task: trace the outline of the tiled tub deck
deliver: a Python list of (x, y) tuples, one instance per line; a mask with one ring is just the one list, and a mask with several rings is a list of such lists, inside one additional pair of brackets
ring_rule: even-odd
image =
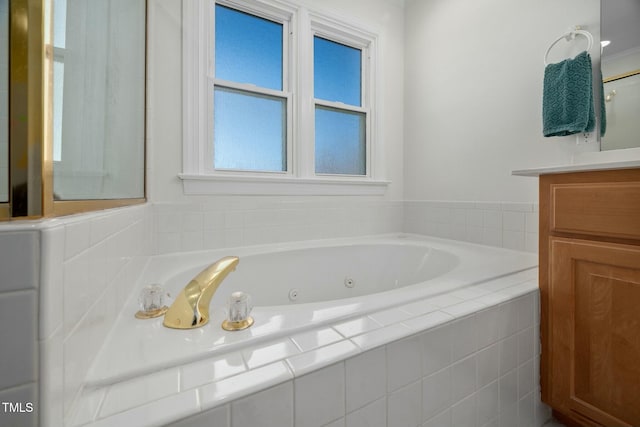
[(66, 425), (111, 426), (127, 425), (146, 426), (171, 425), (175, 427), (207, 426), (224, 427), (273, 426), (319, 427), (324, 426), (478, 426), (542, 426), (550, 417), (550, 411), (539, 399), (539, 300), (537, 286), (537, 267), (455, 291), (266, 342), (250, 348), (146, 375), (107, 386), (85, 389)]

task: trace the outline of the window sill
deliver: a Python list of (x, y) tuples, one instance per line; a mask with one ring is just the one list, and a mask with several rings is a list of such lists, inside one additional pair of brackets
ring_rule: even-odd
[(219, 195), (223, 194), (228, 195), (383, 195), (391, 181), (349, 179), (273, 177), (251, 177), (178, 174), (183, 183), (184, 194), (193, 195)]

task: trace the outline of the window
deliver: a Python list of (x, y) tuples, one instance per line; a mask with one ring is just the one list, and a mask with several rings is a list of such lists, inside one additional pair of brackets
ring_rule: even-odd
[(366, 175), (366, 113), (362, 108), (362, 50), (322, 38), (314, 35), (314, 86), (315, 108), (315, 173), (323, 174)]
[(249, 1), (221, 0), (214, 3), (184, 0), (184, 71), (184, 172), (181, 176), (186, 193), (332, 194), (382, 194), (388, 183), (380, 179), (380, 173), (374, 166), (379, 143), (376, 137), (374, 106), (375, 84), (375, 35), (300, 7), (270, 0)]
[(285, 25), (217, 4), (215, 8), (215, 79), (213, 121), (214, 170), (287, 171), (287, 128), (288, 116), (287, 112), (288, 96), (284, 90), (283, 77), (283, 33)]

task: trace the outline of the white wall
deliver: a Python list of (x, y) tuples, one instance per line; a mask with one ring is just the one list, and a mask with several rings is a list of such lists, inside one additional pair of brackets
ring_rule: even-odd
[(402, 1), (364, 0), (345, 2), (334, 0), (298, 0), (297, 3), (359, 25), (378, 34), (380, 87), (377, 95), (384, 148), (384, 178), (392, 182), (383, 196), (187, 196), (183, 194), (182, 183), (178, 176), (182, 171), (182, 31), (181, 2), (173, 0), (154, 0), (149, 3), (150, 10), (149, 23), (148, 111), (147, 150), (148, 166), (147, 197), (153, 202), (155, 253), (239, 246), (286, 241), (385, 233), (402, 230), (403, 164), (403, 121), (404, 18)]
[[(181, 2), (173, 0), (155, 0), (150, 3), (150, 52), (149, 75), (150, 80), (149, 155), (149, 195), (153, 202), (216, 202), (219, 198), (184, 196), (178, 174), (182, 172), (182, 103)], [(402, 199), (403, 113), (403, 10), (401, 1), (392, 2), (381, 0), (355, 0), (347, 2), (336, 0), (299, 0), (299, 4), (357, 23), (379, 34), (379, 48), (381, 60), (379, 66), (381, 89), (379, 96), (380, 117), (382, 121), (382, 133), (385, 143), (386, 179), (393, 181), (384, 197), (388, 200), (398, 200)]]
[[(581, 151), (596, 151), (597, 144), (575, 146), (576, 137), (546, 138), (542, 137), (542, 107), (543, 57), (549, 45), (558, 37), (577, 24), (594, 34), (595, 46), (590, 52), (595, 63), (599, 63), (599, 0), (570, 0), (559, 2), (552, 0), (529, 1), (491, 0), (476, 2), (468, 0), (407, 0), (405, 12), (405, 88), (404, 199), (409, 200), (502, 201), (513, 202), (537, 202), (537, 179), (510, 176), (512, 170), (571, 162), (572, 154)], [(553, 49), (549, 62), (556, 62), (587, 47), (585, 41), (573, 44), (580, 49), (571, 52), (563, 40)]]

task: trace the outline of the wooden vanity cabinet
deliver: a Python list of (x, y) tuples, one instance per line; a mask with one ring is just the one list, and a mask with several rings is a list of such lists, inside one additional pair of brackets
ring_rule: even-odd
[(540, 175), (540, 242), (541, 341), (542, 349), (540, 373), (542, 400), (552, 407), (557, 418), (569, 425), (588, 426), (640, 426), (640, 169), (619, 170)]

